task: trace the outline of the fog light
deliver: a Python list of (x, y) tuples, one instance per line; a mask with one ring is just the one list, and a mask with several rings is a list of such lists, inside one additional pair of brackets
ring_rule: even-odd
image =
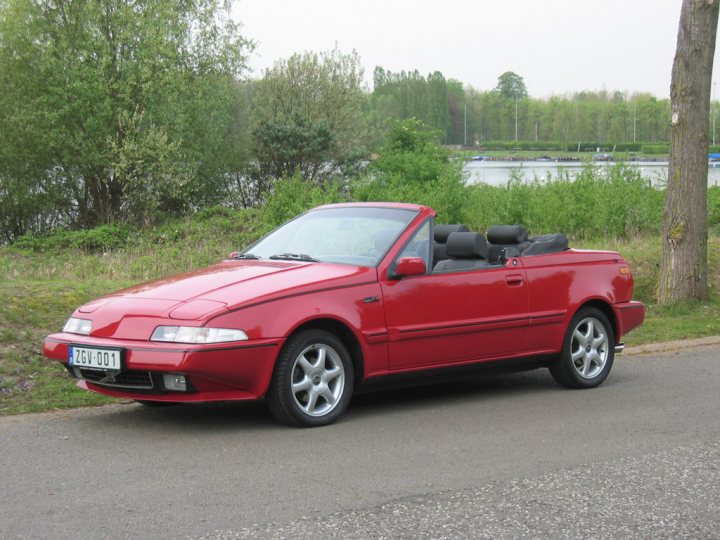
[(175, 391), (186, 391), (187, 388), (185, 376), (176, 374), (163, 374), (163, 382), (165, 389)]

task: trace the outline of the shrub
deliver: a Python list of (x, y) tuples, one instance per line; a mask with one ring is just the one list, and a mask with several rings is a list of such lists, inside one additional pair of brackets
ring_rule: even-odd
[(463, 222), (467, 191), (462, 170), (462, 162), (452, 162), (449, 158), (449, 153), (435, 142), (435, 133), (417, 120), (412, 119), (395, 123), (388, 136), (386, 143), (380, 151), (378, 159), (369, 166), (365, 175), (351, 183), (351, 193), (354, 200), (363, 201), (379, 201), (410, 202), (427, 205), (434, 208), (445, 222)]
[(269, 228), (273, 228), (287, 221), (295, 216), (316, 206), (343, 201), (341, 186), (337, 183), (329, 181), (320, 186), (304, 179), (299, 174), (292, 177), (276, 181), (273, 192), (269, 195), (264, 206), (261, 211), (264, 224)]
[(522, 179), (519, 173), (513, 176), (506, 186), (494, 186), (478, 184), (469, 187), (468, 207), (469, 225), (479, 230), (484, 230), (491, 225), (502, 223), (523, 223), (534, 234), (561, 232), (577, 237), (623, 237), (645, 232), (658, 233), (660, 225), (664, 193), (652, 187), (634, 168), (618, 163), (609, 168), (589, 164), (576, 176), (564, 171), (557, 177), (542, 181), (537, 178), (529, 182)]
[(29, 235), (21, 236), (12, 244), (12, 248), (22, 251), (41, 252), (55, 252), (69, 249), (87, 252), (109, 251), (119, 249), (127, 246), (131, 235), (130, 227), (123, 225), (103, 225), (92, 229), (72, 231), (59, 229), (43, 235)]

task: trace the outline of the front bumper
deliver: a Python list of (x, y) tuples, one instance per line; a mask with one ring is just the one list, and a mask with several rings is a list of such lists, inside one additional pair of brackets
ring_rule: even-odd
[[(256, 399), (264, 395), (269, 385), (276, 357), (282, 345), (283, 339), (271, 339), (201, 345), (165, 343), (98, 338), (64, 333), (49, 335), (44, 341), (44, 353), (46, 357), (62, 362), (74, 376), (80, 375), (79, 387), (114, 397), (163, 401), (188, 402)], [(124, 364), (122, 372), (106, 377), (68, 367), (69, 345), (121, 348), (124, 352)], [(162, 384), (162, 375), (166, 373), (183, 374), (189, 382), (188, 392), (167, 391)]]

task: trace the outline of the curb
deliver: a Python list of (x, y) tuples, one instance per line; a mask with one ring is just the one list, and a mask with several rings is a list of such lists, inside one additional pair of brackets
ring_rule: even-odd
[(712, 336), (708, 337), (655, 343), (627, 347), (621, 354), (623, 356), (631, 356), (664, 352), (670, 352), (697, 347), (714, 346), (720, 345), (720, 336)]

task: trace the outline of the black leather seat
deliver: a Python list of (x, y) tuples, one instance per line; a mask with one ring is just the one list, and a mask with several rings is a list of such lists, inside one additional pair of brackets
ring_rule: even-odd
[(469, 232), (469, 228), (467, 226), (460, 224), (436, 224), (433, 229), (433, 237), (434, 241), (433, 246), (433, 265), (440, 261), (448, 258), (446, 247), (447, 240), (450, 234), (456, 232)]
[(489, 243), (489, 258), (490, 262), (496, 264), (500, 263), (503, 256), (503, 249), (505, 252), (505, 257), (512, 256), (516, 256), (520, 254), (532, 244), (528, 239), (528, 230), (522, 225), (494, 225), (489, 228), (487, 232), (487, 239)]
[(492, 266), (488, 260), (488, 244), (485, 238), (481, 233), (469, 232), (452, 232), (448, 237), (446, 247), (449, 259), (439, 261), (434, 267), (434, 272), (444, 272), (458, 270), (464, 270)]

